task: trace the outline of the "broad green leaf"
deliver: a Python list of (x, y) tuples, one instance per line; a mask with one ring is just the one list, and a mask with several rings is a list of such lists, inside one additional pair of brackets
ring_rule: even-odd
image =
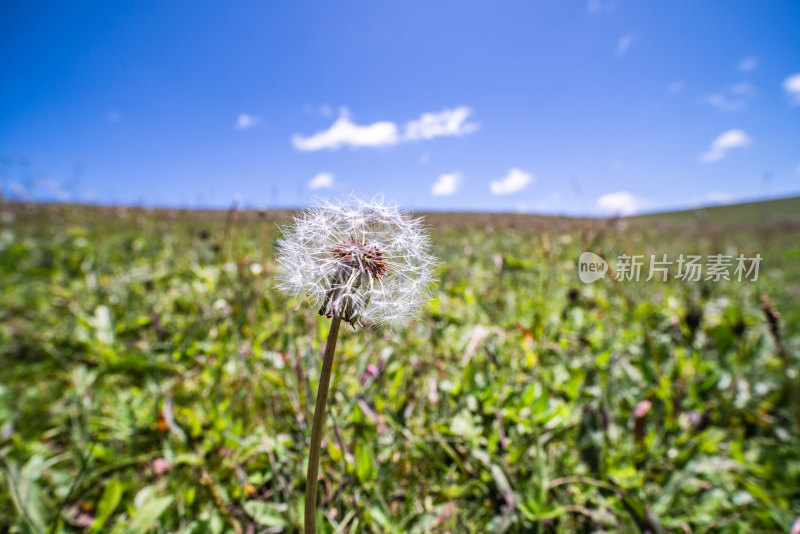
[[(244, 503), (244, 509), (253, 520), (260, 525), (270, 527), (283, 526), (287, 524), (283, 514), (279, 511), (279, 507), (274, 504), (262, 501), (251, 500)], [(287, 506), (282, 506), (284, 512)]]
[(123, 494), (123, 486), (117, 477), (106, 482), (103, 493), (96, 507), (96, 511), (94, 520), (91, 526), (91, 531), (96, 532), (101, 531), (111, 514), (117, 507)]
[(143, 534), (156, 527), (160, 517), (173, 502), (173, 497), (169, 496), (161, 497), (150, 496), (148, 500), (141, 505), (141, 507), (136, 509), (132, 517), (125, 530), (126, 534)]

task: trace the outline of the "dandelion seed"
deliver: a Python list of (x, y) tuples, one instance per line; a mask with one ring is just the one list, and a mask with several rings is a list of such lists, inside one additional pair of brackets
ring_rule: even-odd
[(423, 302), (428, 299), (436, 261), (430, 252), (430, 243), (420, 220), (378, 197), (370, 202), (353, 197), (344, 201), (323, 203), (300, 213), (279, 241), (277, 253), (279, 288), (294, 296), (303, 295), (327, 318), (340, 317), (350, 324), (385, 326), (395, 329), (417, 314)]

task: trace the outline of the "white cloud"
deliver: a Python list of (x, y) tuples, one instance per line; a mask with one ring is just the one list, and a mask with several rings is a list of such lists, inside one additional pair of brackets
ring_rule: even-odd
[(729, 204), (734, 203), (735, 197), (729, 193), (721, 191), (711, 191), (705, 196), (705, 200), (711, 203), (718, 204)]
[(453, 109), (446, 109), (437, 113), (425, 113), (421, 115), (419, 119), (407, 123), (405, 127), (405, 140), (430, 139), (441, 136), (459, 136), (476, 131), (480, 125), (473, 122), (465, 122), (471, 113), (471, 108), (464, 106)]
[(324, 172), (319, 172), (309, 181), (308, 186), (311, 189), (331, 188), (334, 184), (334, 175), (330, 173)]
[(86, 202), (93, 202), (98, 198), (98, 194), (96, 190), (92, 188), (90, 188), (83, 191), (81, 195), (81, 201)]
[(503, 195), (517, 192), (525, 187), (535, 179), (533, 174), (525, 172), (517, 168), (511, 168), (506, 176), (499, 180), (492, 181), (490, 184), (490, 189), (493, 195)]
[(683, 91), (685, 87), (684, 83), (677, 81), (671, 83), (667, 86), (666, 91), (669, 94), (675, 94), (679, 93)]
[(634, 36), (631, 34), (627, 34), (620, 37), (617, 43), (616, 52), (619, 57), (623, 56), (634, 41)]
[(326, 104), (323, 104), (319, 106), (315, 106), (310, 104), (306, 104), (303, 108), (304, 113), (311, 115), (331, 116), (333, 111), (330, 105)]
[(461, 173), (456, 172), (454, 173), (449, 173), (441, 174), (431, 188), (431, 194), (435, 196), (448, 196), (454, 194), (459, 190), (463, 177)]
[(739, 70), (743, 72), (748, 72), (753, 70), (757, 68), (759, 63), (758, 58), (753, 56), (744, 57), (740, 62), (738, 66)]
[(723, 93), (712, 93), (714, 94), (707, 95), (700, 98), (701, 103), (709, 105), (722, 112), (732, 112), (742, 110), (746, 104), (744, 100), (730, 97)]
[(729, 193), (723, 191), (713, 190), (702, 196), (697, 196), (693, 197), (689, 200), (689, 204), (696, 207), (709, 205), (730, 204), (734, 203), (736, 201), (736, 197)]
[(794, 105), (800, 105), (800, 73), (796, 73), (786, 78), (783, 85), (791, 100)]
[(534, 204), (532, 210), (540, 213), (559, 214), (565, 212), (564, 205), (561, 194), (558, 192), (552, 192)]
[(615, 1), (608, 0), (610, 1), (596, 0), (589, 0), (587, 7), (587, 11), (594, 14), (609, 13), (615, 11), (617, 6)]
[(627, 191), (620, 191), (618, 192), (608, 193), (603, 195), (598, 198), (597, 203), (598, 208), (605, 214), (610, 215), (619, 215), (623, 216), (632, 214), (639, 210), (644, 202)]
[(730, 93), (734, 94), (746, 96), (754, 96), (757, 92), (754, 86), (753, 86), (748, 82), (740, 82), (730, 87)]
[(52, 195), (56, 197), (60, 202), (66, 202), (69, 198), (69, 193), (63, 188), (61, 183), (49, 177), (45, 177), (41, 182), (42, 187), (50, 191)]
[(244, 130), (252, 127), (257, 125), (261, 122), (261, 118), (257, 116), (246, 113), (241, 113), (236, 120), (234, 124), (234, 128), (238, 130)]
[(713, 141), (708, 151), (700, 156), (700, 161), (704, 163), (711, 163), (719, 160), (725, 157), (730, 149), (746, 147), (752, 144), (752, 140), (742, 129), (732, 129), (721, 134)]
[(21, 183), (17, 182), (13, 182), (8, 185), (8, 189), (12, 194), (15, 197), (20, 200), (24, 200), (26, 201), (31, 199), (28, 191)]
[(304, 151), (313, 151), (325, 149), (336, 150), (346, 145), (356, 148), (365, 146), (374, 147), (396, 144), (399, 140), (397, 125), (392, 122), (382, 121), (363, 126), (353, 123), (347, 114), (343, 114), (331, 125), (330, 129), (320, 131), (308, 137), (304, 137), (298, 134), (292, 137), (292, 142), (295, 148)]
[(730, 87), (724, 92), (720, 92), (700, 97), (700, 102), (711, 106), (722, 112), (732, 112), (744, 109), (747, 105), (757, 94), (756, 88), (747, 82), (740, 82)]
[(440, 112), (422, 114), (419, 119), (410, 121), (406, 124), (402, 137), (396, 123), (389, 121), (381, 121), (366, 125), (358, 125), (351, 121), (348, 108), (340, 108), (340, 116), (327, 130), (323, 130), (307, 137), (297, 134), (292, 137), (292, 143), (297, 150), (312, 151), (325, 149), (336, 150), (346, 145), (354, 148), (383, 146), (421, 139), (425, 140), (443, 136), (459, 136), (476, 131), (479, 127), (478, 123), (466, 121), (472, 112), (469, 107), (463, 106), (453, 109), (446, 109)]

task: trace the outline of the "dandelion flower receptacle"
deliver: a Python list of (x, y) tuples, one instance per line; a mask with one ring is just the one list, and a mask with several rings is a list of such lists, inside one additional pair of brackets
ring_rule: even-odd
[(395, 204), (385, 203), (381, 196), (369, 201), (352, 197), (338, 202), (323, 201), (318, 205), (300, 212), (278, 241), (277, 254), (279, 288), (293, 296), (305, 296), (319, 314), (332, 320), (323, 360), (313, 420), (308, 463), (305, 508), (305, 533), (316, 533), (316, 500), (320, 447), (324, 416), (339, 327), (342, 320), (352, 325), (386, 327), (396, 330), (417, 314), (427, 299), (437, 261), (431, 253), (431, 244), (420, 219), (414, 218)]

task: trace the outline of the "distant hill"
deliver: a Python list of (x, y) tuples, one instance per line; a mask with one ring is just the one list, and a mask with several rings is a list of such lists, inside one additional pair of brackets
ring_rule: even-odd
[[(629, 216), (621, 219), (640, 223), (684, 227), (708, 226), (717, 228), (788, 227), (800, 229), (800, 196), (785, 198)], [(5, 202), (0, 204), (0, 212), (4, 209), (14, 212), (26, 219), (32, 221), (45, 214), (100, 220), (110, 218), (127, 218), (144, 215), (188, 221), (230, 221), (240, 223), (263, 221), (285, 222), (291, 219), (294, 210), (286, 209), (245, 209), (233, 210), (157, 208), (48, 203), (31, 203)], [(439, 227), (526, 228), (542, 228), (567, 230), (606, 224), (604, 218), (513, 213), (471, 212), (419, 212), (430, 226)]]
[(717, 225), (751, 225), (784, 223), (800, 223), (800, 197), (785, 198), (707, 207), (685, 210), (655, 213), (630, 217), (630, 219), (647, 220), (657, 219), (661, 221), (680, 223), (707, 223)]

